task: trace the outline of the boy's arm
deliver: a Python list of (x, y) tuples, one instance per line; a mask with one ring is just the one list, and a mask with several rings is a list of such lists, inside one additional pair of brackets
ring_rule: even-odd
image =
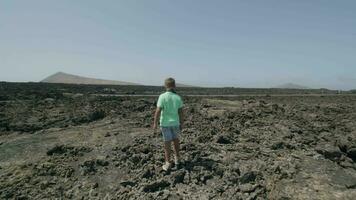
[(160, 117), (161, 112), (163, 105), (162, 99), (162, 95), (160, 95), (157, 102), (157, 106), (156, 110), (154, 114), (154, 120), (153, 125), (154, 133), (155, 133), (158, 126), (158, 124)]
[(154, 117), (153, 129), (156, 130), (158, 126), (158, 122), (160, 117), (161, 109), (160, 107), (157, 107), (155, 112)]

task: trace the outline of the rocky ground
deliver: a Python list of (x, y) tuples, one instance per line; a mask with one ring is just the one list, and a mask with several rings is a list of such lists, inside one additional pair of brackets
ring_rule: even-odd
[(66, 91), (58, 95), (46, 95), (36, 93), (31, 96), (7, 95), (0, 103), (0, 199), (285, 199), (356, 199), (356, 96), (347, 95), (309, 96), (277, 96), (203, 97), (184, 97), (186, 121), (181, 136), (183, 164), (180, 168), (174, 168), (169, 172), (162, 172), (161, 167), (163, 161), (162, 138), (150, 129), (156, 97), (103, 97)]

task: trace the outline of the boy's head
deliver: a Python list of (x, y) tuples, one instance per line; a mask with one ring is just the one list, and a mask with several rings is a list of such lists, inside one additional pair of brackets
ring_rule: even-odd
[(171, 78), (167, 78), (165, 81), (165, 87), (167, 90), (171, 89), (175, 89), (176, 88), (175, 79)]

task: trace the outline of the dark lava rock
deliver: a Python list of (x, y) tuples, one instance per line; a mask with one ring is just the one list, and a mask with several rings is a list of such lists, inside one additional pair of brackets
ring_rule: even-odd
[(99, 184), (97, 182), (92, 184), (92, 188), (94, 189), (99, 187)]
[(220, 144), (231, 144), (233, 143), (230, 137), (229, 137), (225, 135), (221, 135), (216, 138), (216, 142)]
[(185, 176), (186, 172), (184, 171), (179, 171), (175, 172), (171, 175), (172, 179), (171, 183), (173, 184), (171, 185), (180, 184), (178, 183), (183, 183), (184, 181)]
[(272, 104), (272, 106), (271, 107), (273, 112), (285, 112), (285, 109), (279, 105), (277, 104)]
[(347, 153), (348, 149), (352, 148), (350, 147), (352, 146), (350, 140), (349, 142), (346, 138), (342, 138), (340, 139), (336, 142), (336, 143), (339, 148), (342, 152)]
[(239, 175), (237, 173), (233, 172), (226, 172), (225, 174), (224, 172), (223, 179), (224, 179), (232, 183), (233, 184), (238, 184), (239, 182)]
[(38, 165), (35, 165), (33, 169), (34, 169), (34, 174), (40, 176), (55, 176), (66, 177), (70, 177), (73, 175), (74, 171), (74, 170), (71, 166), (63, 164), (57, 163), (46, 162)]
[(47, 155), (62, 154), (63, 154), (67, 152), (67, 147), (64, 145), (58, 145), (60, 146), (56, 146), (51, 149), (50, 148), (47, 152)]
[(154, 169), (146, 169), (143, 173), (141, 177), (144, 178), (149, 179), (147, 178), (151, 178), (154, 174)]
[(75, 147), (64, 145), (57, 145), (47, 151), (47, 155), (49, 156), (56, 155), (66, 154), (73, 155), (82, 155), (82, 153), (86, 153), (91, 151), (92, 149), (88, 147)]
[(130, 186), (132, 187), (136, 185), (136, 183), (131, 181), (124, 181), (120, 182), (120, 186), (121, 185), (125, 187)]
[(291, 144), (286, 142), (280, 141), (281, 142), (277, 142), (273, 144), (272, 144), (271, 148), (272, 150), (287, 149), (293, 149), (297, 148), (295, 146)]
[(138, 154), (134, 154), (130, 159), (130, 161), (134, 164), (138, 164), (141, 160), (141, 156)]
[(349, 157), (354, 161), (356, 161), (356, 148), (352, 148), (348, 150), (347, 153), (348, 157)]
[(250, 193), (254, 191), (255, 191), (256, 188), (257, 187), (249, 183), (241, 185), (240, 184), (239, 188), (241, 192), (246, 193)]
[(241, 172), (239, 168), (239, 164), (236, 162), (231, 165), (233, 166), (230, 166), (231, 171), (238, 174), (239, 175), (241, 175)]
[(200, 135), (202, 136), (198, 136), (196, 140), (197, 141), (200, 143), (205, 143), (211, 141), (211, 137), (206, 135)]
[(93, 159), (95, 160), (86, 160), (82, 165), (81, 163), (80, 168), (81, 170), (83, 175), (89, 175), (87, 174), (94, 175), (98, 170), (97, 166), (98, 167), (104, 167), (109, 165), (109, 162), (101, 159), (96, 159), (98, 160)]
[(256, 180), (258, 174), (256, 173), (258, 172), (250, 171), (252, 172), (248, 172), (242, 175), (240, 179), (240, 183), (244, 184), (248, 183), (253, 182)]
[(104, 160), (98, 159), (97, 161), (96, 159), (96, 164), (100, 166), (108, 166), (109, 164), (109, 162)]
[(140, 148), (141, 153), (146, 154), (147, 154), (151, 152), (149, 147), (147, 146), (144, 147), (143, 146), (141, 150)]
[(89, 122), (96, 121), (102, 119), (106, 117), (105, 111), (101, 110), (96, 110), (94, 111), (88, 115)]
[(285, 148), (284, 147), (284, 142), (276, 142), (278, 143), (274, 143), (271, 147), (271, 149), (276, 150)]
[(333, 161), (337, 161), (341, 158), (342, 154), (342, 152), (337, 147), (327, 144), (325, 145), (319, 146), (316, 148), (316, 152), (323, 155), (326, 159), (329, 159)]
[(27, 122), (23, 121), (25, 122), (18, 122), (10, 124), (9, 123), (8, 129), (15, 131), (26, 132), (33, 133), (39, 130), (43, 129), (43, 124), (42, 124), (38, 122)]
[(157, 181), (150, 184), (145, 185), (142, 189), (144, 193), (145, 192), (147, 193), (156, 192), (162, 190), (170, 186), (170, 183), (164, 180), (159, 180), (161, 181)]
[(82, 172), (83, 175), (94, 174), (95, 174), (97, 170), (96, 167), (96, 162), (93, 160), (89, 160), (85, 161), (82, 165), (80, 165)]

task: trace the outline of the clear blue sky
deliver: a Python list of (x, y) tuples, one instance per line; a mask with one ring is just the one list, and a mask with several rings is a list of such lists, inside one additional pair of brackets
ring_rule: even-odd
[(59, 71), (92, 77), (137, 82), (147, 84), (159, 85), (166, 76), (173, 76), (180, 82), (196, 85), (215, 86), (268, 87), (290, 82), (313, 87), (326, 87), (336, 89), (345, 89), (356, 88), (356, 1), (348, 0), (267, 0), (240, 0), (181, 0), (177, 1), (157, 0), (74, 0), (0, 0), (0, 81), (39, 81), (47, 76)]

